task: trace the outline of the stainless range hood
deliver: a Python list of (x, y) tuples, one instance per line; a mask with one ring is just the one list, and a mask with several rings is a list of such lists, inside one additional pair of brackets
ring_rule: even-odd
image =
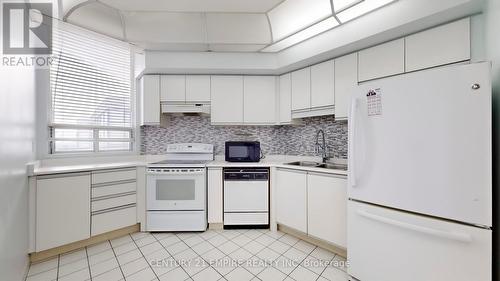
[(210, 104), (183, 104), (185, 103), (180, 104), (162, 103), (161, 106), (161, 110), (162, 114), (184, 114), (182, 113), (191, 114), (210, 114)]

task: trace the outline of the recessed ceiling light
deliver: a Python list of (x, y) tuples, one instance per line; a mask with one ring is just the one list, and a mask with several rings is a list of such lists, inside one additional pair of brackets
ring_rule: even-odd
[(339, 12), (355, 5), (365, 0), (332, 0), (333, 5), (335, 12)]
[(303, 41), (335, 27), (339, 25), (338, 21), (334, 17), (330, 17), (326, 19), (317, 23), (282, 40), (270, 45), (260, 51), (264, 52), (277, 52), (294, 45)]
[(397, 0), (365, 0), (355, 5), (336, 14), (341, 23), (344, 23), (351, 20), (359, 17), (365, 14), (374, 10)]
[(332, 15), (330, 0), (286, 0), (268, 12), (269, 21), (272, 29), (273, 39), (276, 42), (328, 17)]

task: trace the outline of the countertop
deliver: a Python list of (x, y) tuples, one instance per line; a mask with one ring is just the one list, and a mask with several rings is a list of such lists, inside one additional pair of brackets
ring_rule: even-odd
[(227, 162), (223, 160), (216, 160), (207, 164), (207, 168), (214, 167), (274, 167), (306, 171), (322, 173), (334, 174), (336, 175), (347, 176), (347, 171), (343, 170), (332, 169), (311, 167), (290, 165), (284, 164), (286, 163), (296, 161), (309, 161), (309, 159), (305, 160), (266, 160), (264, 159), (259, 162), (244, 163), (238, 162)]
[[(108, 158), (99, 158), (94, 163), (91, 158), (65, 159), (54, 159), (39, 161), (28, 164), (28, 175), (32, 176), (54, 174), (80, 172), (86, 172), (96, 170), (112, 169), (147, 166), (152, 163), (160, 161), (166, 158), (160, 155), (143, 155), (141, 156), (118, 157)], [(314, 172), (332, 174), (343, 176), (347, 176), (347, 171), (341, 170), (321, 168), (296, 166), (284, 164), (295, 161), (318, 161), (318, 157), (280, 155), (273, 155), (267, 157), (259, 162), (244, 163), (238, 162), (225, 162), (220, 156), (216, 156), (216, 159), (206, 165), (208, 168), (219, 167), (274, 167)]]

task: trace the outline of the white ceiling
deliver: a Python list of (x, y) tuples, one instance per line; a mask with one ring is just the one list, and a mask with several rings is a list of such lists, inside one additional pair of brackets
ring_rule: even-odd
[(101, 2), (120, 10), (125, 11), (158, 11), (181, 12), (210, 12), (253, 13), (264, 13), (268, 11), (284, 0), (102, 0)]
[(362, 15), (397, 0), (59, 0), (62, 17), (67, 22), (134, 44), (147, 50), (241, 52), (277, 52), (315, 36)]

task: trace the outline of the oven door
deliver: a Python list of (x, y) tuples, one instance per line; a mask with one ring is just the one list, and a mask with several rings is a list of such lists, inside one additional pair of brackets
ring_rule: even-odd
[(167, 169), (164, 168), (160, 169), (149, 169), (147, 177), (147, 211), (174, 210), (205, 210), (206, 200), (206, 173), (204, 168), (183, 168)]

